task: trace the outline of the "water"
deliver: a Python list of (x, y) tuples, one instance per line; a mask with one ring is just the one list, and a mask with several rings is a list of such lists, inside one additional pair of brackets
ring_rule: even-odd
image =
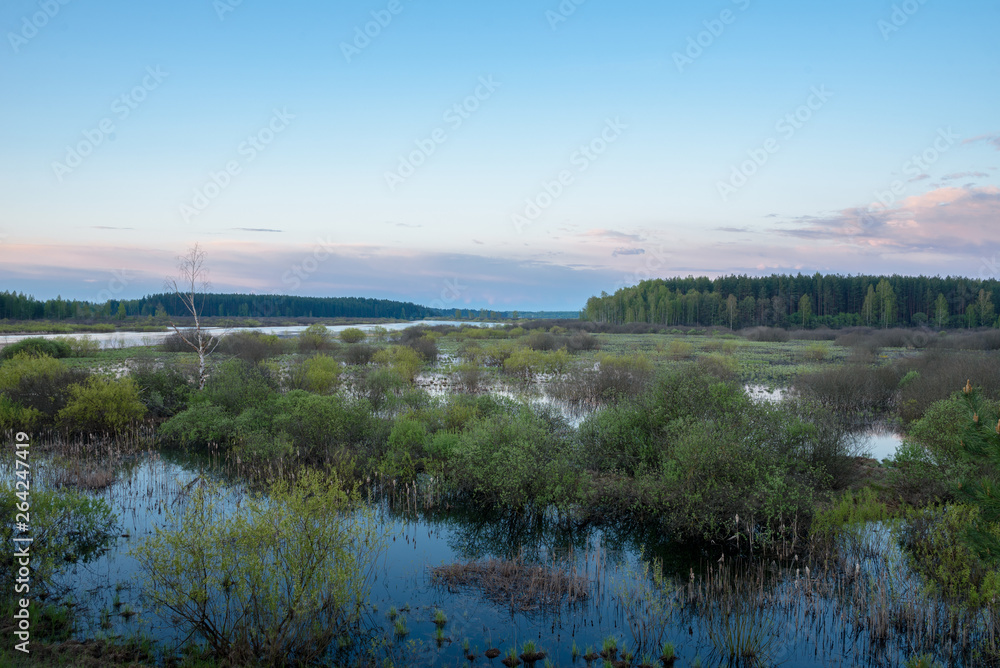
[[(462, 641), (467, 639), (478, 656), (491, 646), (505, 650), (532, 639), (557, 666), (585, 665), (572, 659), (571, 647), (599, 649), (605, 637), (611, 636), (633, 648), (643, 630), (637, 619), (656, 619), (652, 632), (675, 644), (683, 667), (698, 655), (709, 665), (719, 665), (703, 609), (684, 605), (683, 593), (692, 572), (701, 577), (718, 559), (716, 547), (702, 553), (682, 549), (652, 529), (616, 525), (569, 530), (557, 525), (551, 516), (527, 518), (464, 506), (425, 506), (420, 495), (403, 492), (393, 497), (370, 496), (379, 522), (388, 529), (387, 548), (378, 563), (365, 624), (368, 643), (374, 637), (382, 642), (381, 653), (399, 665), (456, 666), (465, 663)], [(187, 634), (168, 617), (155, 614), (142, 597), (142, 571), (127, 551), (164, 523), (167, 511), (179, 512), (187, 496), (179, 490), (212, 473), (196, 460), (140, 456), (103, 495), (120, 517), (122, 535), (108, 553), (89, 564), (75, 566), (59, 580), (71, 589), (80, 619), (79, 636), (149, 634), (169, 653)], [(794, 568), (771, 579), (771, 601), (796, 601), (777, 622), (760, 622), (768, 631), (773, 654), (767, 664), (793, 668), (824, 665), (900, 665), (893, 641), (877, 650), (882, 659), (872, 662), (866, 629), (843, 619), (828, 596), (804, 597), (797, 593), (803, 582), (793, 577)], [(552, 609), (511, 607), (508, 602), (491, 600), (475, 587), (450, 588), (433, 580), (430, 567), (489, 558), (510, 559), (520, 554), (528, 561), (548, 563), (558, 559), (574, 565), (587, 580), (587, 599)], [(662, 601), (667, 607), (652, 615), (639, 594), (656, 590), (642, 564), (657, 556), (667, 577)], [(401, 611), (410, 633), (403, 639), (395, 639), (388, 611), (392, 606)], [(447, 616), (443, 643), (435, 642), (433, 614), (440, 608)], [(239, 487), (227, 485), (222, 503), (231, 506), (242, 495)], [(119, 613), (128, 608), (139, 613), (128, 619)], [(112, 612), (101, 624), (101, 609)], [(630, 616), (643, 608), (645, 616)]]
[[(40, 338), (51, 339), (67, 337), (79, 338), (85, 336), (99, 343), (102, 348), (122, 348), (157, 345), (175, 332), (171, 330), (160, 332), (126, 332), (59, 334), (24, 334), (0, 336), (0, 348), (27, 338)], [(463, 326), (497, 326), (497, 323), (468, 322), (444, 320), (425, 320), (408, 322), (360, 325), (335, 325), (326, 327), (330, 332), (337, 333), (349, 328), (358, 328), (368, 332), (378, 326), (390, 331), (397, 331), (418, 325), (435, 326), (440, 325)], [(280, 337), (294, 337), (304, 330), (307, 326), (272, 326), (270, 327), (244, 327), (228, 328), (210, 327), (203, 330), (214, 336), (242, 331), (255, 331), (265, 334), (274, 334)]]
[(893, 457), (902, 440), (902, 435), (886, 427), (877, 426), (860, 433), (859, 448), (869, 457), (881, 461)]

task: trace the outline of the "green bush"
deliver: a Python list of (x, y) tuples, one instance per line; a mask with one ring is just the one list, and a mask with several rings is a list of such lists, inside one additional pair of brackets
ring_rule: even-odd
[(234, 416), (248, 408), (262, 404), (276, 395), (277, 383), (269, 370), (265, 366), (256, 365), (237, 359), (222, 362), (210, 375), (204, 389), (198, 394), (201, 399), (218, 406)]
[(299, 389), (319, 394), (328, 394), (334, 391), (338, 386), (341, 370), (340, 363), (334, 358), (320, 354), (306, 359), (289, 370), (288, 379), (289, 389)]
[(70, 356), (76, 358), (95, 357), (100, 352), (101, 347), (99, 342), (90, 338), (87, 334), (80, 337), (59, 337), (54, 340), (64, 343), (70, 347)]
[(221, 407), (202, 401), (193, 404), (183, 412), (179, 413), (160, 426), (159, 436), (169, 442), (182, 445), (195, 445), (222, 444), (228, 443), (235, 435), (235, 419)]
[(387, 368), (373, 368), (355, 383), (354, 390), (356, 395), (367, 400), (375, 410), (381, 410), (396, 397), (400, 395), (407, 385), (406, 381), (394, 370)]
[(60, 361), (50, 357), (34, 357), (23, 351), (11, 359), (0, 364), (0, 392), (6, 399), (4, 413), (6, 420), (24, 420), (26, 427), (34, 428), (47, 427), (53, 423), (59, 411), (65, 407), (70, 395), (70, 388), (86, 381), (88, 375), (85, 371), (69, 368)]
[[(973, 548), (964, 539), (966, 533), (975, 523), (979, 515), (978, 508), (954, 504), (942, 507), (913, 510), (908, 514), (902, 530), (902, 541), (911, 568), (922, 576), (927, 592), (941, 597), (950, 603), (975, 609), (993, 605), (1000, 594), (1000, 571), (991, 564), (980, 559)], [(994, 524), (991, 530), (994, 538), (1000, 537), (1000, 529)]]
[(239, 331), (226, 335), (220, 340), (216, 350), (221, 353), (231, 355), (244, 361), (256, 364), (266, 359), (282, 354), (285, 350), (285, 343), (278, 336), (250, 330), (252, 331)]
[(423, 454), (425, 448), (428, 443), (429, 437), (426, 426), (421, 422), (408, 417), (404, 417), (395, 421), (389, 436), (388, 443), (390, 450), (408, 451), (419, 456)]
[(9, 431), (21, 431), (30, 432), (35, 430), (43, 423), (45, 416), (38, 409), (25, 407), (13, 401), (5, 395), (0, 394), (0, 433), (5, 433)]
[(169, 418), (185, 409), (192, 389), (186, 376), (178, 370), (172, 367), (166, 366), (158, 368), (149, 365), (137, 368), (130, 375), (139, 389), (140, 399), (145, 407), (149, 416), (155, 418)]
[(461, 438), (459, 434), (445, 431), (435, 432), (426, 446), (427, 453), (435, 459), (446, 461), (451, 459), (457, 452), (460, 446), (460, 442)]
[(564, 508), (576, 500), (580, 474), (572, 459), (572, 444), (564, 435), (553, 431), (549, 423), (527, 407), (521, 406), (513, 410), (474, 420), (461, 435), (453, 461), (457, 469), (455, 478), (463, 489), (482, 501), (512, 508), (520, 508), (530, 505), (540, 508), (553, 504)]
[(298, 350), (305, 353), (320, 351), (325, 351), (333, 349), (336, 345), (331, 333), (323, 324), (315, 324), (309, 326), (300, 333), (298, 337)]
[(139, 391), (133, 379), (127, 377), (117, 380), (100, 376), (91, 376), (85, 384), (72, 386), (69, 391), (70, 395), (65, 407), (58, 412), (57, 419), (60, 426), (70, 431), (80, 433), (119, 433), (135, 423), (145, 415), (146, 409), (140, 398)]
[(157, 528), (155, 534), (131, 552), (142, 567), (144, 592), (158, 610), (169, 611), (183, 630), (200, 636), (219, 660), (233, 664), (286, 665), (290, 658), (306, 666), (324, 657), (331, 642), (357, 621), (367, 603), (377, 558), (385, 546), (385, 526), (375, 521), (371, 511), (353, 501), (335, 481), (308, 470), (293, 484), (278, 482), (269, 489), (267, 496), (253, 495), (244, 499), (237, 510), (219, 488), (206, 484), (196, 487), (180, 513), (167, 515), (167, 528)]
[(307, 456), (319, 455), (334, 446), (343, 445), (354, 446), (379, 436), (379, 429), (371, 413), (371, 406), (366, 401), (349, 401), (340, 395), (322, 396), (300, 391), (293, 391), (275, 400), (273, 412), (274, 416), (273, 424), (275, 432), (285, 434), (289, 440)]
[(372, 361), (376, 364), (390, 368), (402, 379), (407, 383), (412, 384), (417, 374), (423, 366), (423, 360), (418, 352), (407, 346), (391, 346), (381, 349), (373, 355)]
[(362, 330), (358, 328), (346, 328), (340, 332), (340, 338), (344, 343), (351, 344), (358, 343), (366, 338), (366, 333)]
[(39, 337), (31, 337), (6, 346), (0, 349), (0, 359), (6, 360), (11, 359), (20, 353), (25, 353), (37, 357), (46, 356), (54, 358), (63, 358), (72, 356), (72, 349), (68, 343), (59, 339), (47, 339)]
[(662, 449), (655, 442), (650, 413), (645, 405), (629, 402), (609, 406), (590, 414), (580, 425), (579, 434), (585, 466), (592, 471), (619, 471), (631, 477), (646, 470), (657, 470), (661, 462)]
[[(117, 519), (106, 501), (71, 490), (52, 491), (33, 487), (30, 492), (31, 541), (30, 546), (32, 577), (32, 592), (37, 593), (36, 585), (47, 586), (53, 577), (79, 562), (86, 562), (101, 555), (112, 543), (117, 533)], [(0, 542), (7, 547), (0, 555), (0, 579), (7, 583), (13, 583), (15, 574), (20, 565), (16, 564), (13, 553), (16, 545), (13, 541), (16, 514), (23, 511), (23, 501), (17, 495), (18, 490), (9, 482), (0, 480)]]

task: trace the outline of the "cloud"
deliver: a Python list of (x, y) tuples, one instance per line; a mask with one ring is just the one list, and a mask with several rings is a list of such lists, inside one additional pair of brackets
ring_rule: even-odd
[(386, 222), (389, 224), (393, 225), (397, 227), (414, 229), (418, 228), (422, 228), (423, 226), (422, 224), (418, 224), (398, 223)]
[(969, 255), (980, 257), (982, 253), (1000, 251), (1000, 232), (995, 223), (1000, 216), (1000, 187), (967, 188), (944, 187), (907, 198), (892, 208), (848, 208), (825, 217), (808, 217), (799, 220), (796, 227), (778, 231), (783, 235), (816, 241), (837, 241), (886, 253), (946, 255)]
[(108, 230), (133, 230), (136, 228), (130, 227), (124, 227), (106, 226), (100, 225), (102, 226), (91, 226), (91, 229)]
[(984, 134), (964, 140), (961, 144), (981, 143), (987, 143), (997, 150), (1000, 150), (1000, 134)]
[(621, 256), (640, 255), (645, 254), (645, 250), (641, 248), (617, 248), (613, 251), (612, 256)]
[(619, 231), (607, 229), (594, 229), (583, 233), (579, 236), (587, 237), (618, 240), (625, 240), (637, 242), (642, 240), (641, 235), (627, 234)]
[(908, 179), (908, 182), (916, 182), (932, 178), (928, 173), (923, 173)]
[(719, 231), (729, 233), (752, 233), (752, 230), (748, 227), (715, 227), (713, 231)]
[(230, 230), (250, 232), (271, 233), (281, 233), (284, 231), (279, 229), (261, 228), (233, 227), (235, 228), (229, 228)]
[(952, 180), (968, 178), (987, 178), (991, 175), (985, 172), (968, 171), (964, 172), (958, 172), (946, 175), (941, 177), (942, 180)]

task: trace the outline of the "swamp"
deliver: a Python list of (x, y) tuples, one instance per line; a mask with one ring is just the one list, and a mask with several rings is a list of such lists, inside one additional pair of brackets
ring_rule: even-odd
[[(1000, 665), (1000, 514), (993, 490), (1000, 463), (1000, 330), (696, 328), (687, 330), (569, 320), (527, 320), (511, 323), (459, 323), (219, 331), (202, 384), (196, 356), (174, 335), (120, 338), (110, 346), (86, 335), (23, 338), (0, 349), (0, 430), (3, 434), (4, 577), (15, 582), (21, 505), (30, 500), (30, 661), (5, 646), (2, 665), (240, 666), (245, 665), (406, 666), (979, 666)], [(3, 598), (7, 637), (15, 637), (19, 598), (10, 587)]]

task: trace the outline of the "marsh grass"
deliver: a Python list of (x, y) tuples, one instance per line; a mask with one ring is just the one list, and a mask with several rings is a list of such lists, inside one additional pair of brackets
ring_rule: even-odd
[(548, 565), (531, 564), (526, 561), (523, 553), (513, 560), (491, 559), (480, 562), (455, 563), (431, 568), (432, 580), (449, 588), (468, 587), (478, 587), (488, 599), (500, 604), (507, 604), (513, 610), (525, 612), (544, 609), (551, 610), (560, 606), (565, 602), (572, 603), (587, 599), (589, 592), (589, 580), (570, 559)]

